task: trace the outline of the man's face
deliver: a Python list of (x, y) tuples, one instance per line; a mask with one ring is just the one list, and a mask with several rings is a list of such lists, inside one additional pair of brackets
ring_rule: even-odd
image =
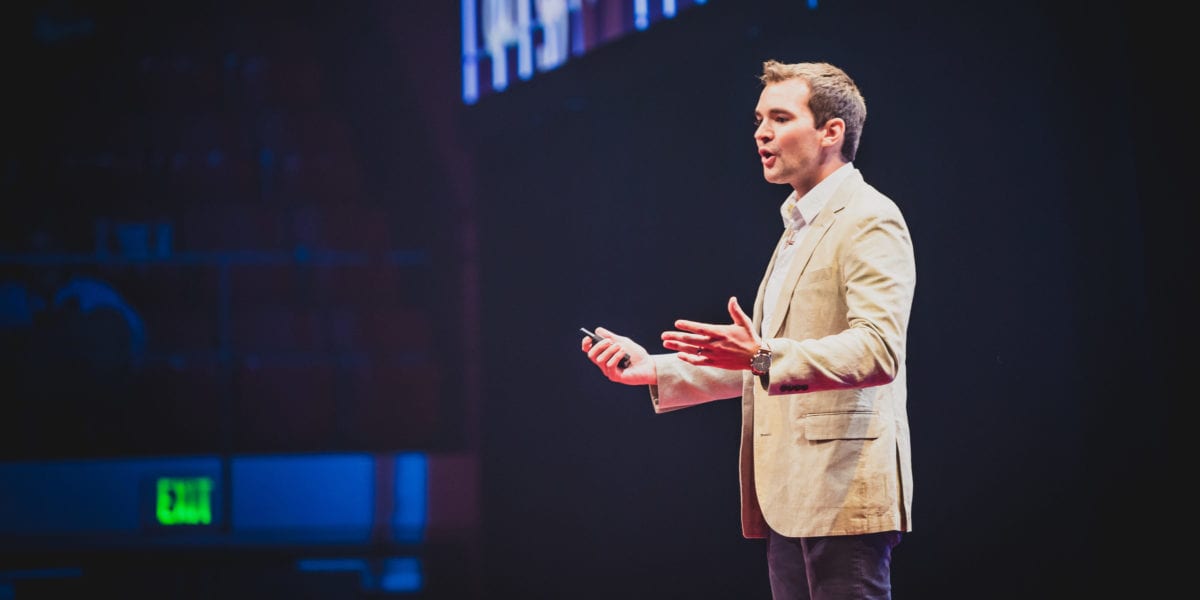
[(823, 131), (814, 127), (813, 116), (808, 107), (809, 89), (807, 84), (798, 78), (766, 85), (762, 91), (755, 112), (756, 123), (755, 138), (762, 164), (764, 177), (769, 183), (790, 184), (798, 190), (812, 188), (810, 182), (818, 172)]

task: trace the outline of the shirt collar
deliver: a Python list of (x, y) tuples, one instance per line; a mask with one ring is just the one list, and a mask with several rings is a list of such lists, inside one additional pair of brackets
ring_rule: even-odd
[(780, 208), (781, 215), (785, 229), (795, 229), (812, 222), (840, 184), (854, 171), (853, 163), (847, 163), (836, 170), (820, 182), (804, 195), (799, 197), (795, 190), (786, 198)]

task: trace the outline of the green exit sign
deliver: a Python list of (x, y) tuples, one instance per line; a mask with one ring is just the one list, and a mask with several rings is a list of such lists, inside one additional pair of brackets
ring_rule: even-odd
[(176, 525), (209, 525), (212, 521), (212, 507), (213, 479), (208, 477), (159, 477), (156, 482), (156, 517), (159, 524), (171, 526)]

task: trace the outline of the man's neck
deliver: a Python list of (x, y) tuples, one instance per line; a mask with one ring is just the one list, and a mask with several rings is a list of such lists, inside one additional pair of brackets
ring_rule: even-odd
[(837, 158), (824, 161), (816, 172), (815, 176), (797, 184), (796, 182), (793, 185), (798, 197), (802, 197), (837, 170), (848, 163), (839, 157)]

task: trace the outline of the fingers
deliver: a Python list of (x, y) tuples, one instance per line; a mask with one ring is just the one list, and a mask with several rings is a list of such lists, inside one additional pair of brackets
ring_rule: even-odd
[(713, 325), (710, 324), (688, 320), (680, 319), (675, 321), (675, 326), (677, 330), (703, 335), (711, 335)]
[[(675, 321), (675, 326), (678, 330), (699, 335), (709, 339), (722, 336), (727, 325), (721, 325), (681, 319)], [(752, 328), (752, 320), (740, 307), (735, 296), (729, 299), (727, 306), (733, 324), (741, 328), (748, 330)]]
[(728, 303), (728, 310), (734, 324), (735, 324), (747, 330), (753, 329), (752, 320), (743, 310), (738, 303), (736, 296), (731, 296)]
[(741, 308), (735, 295), (728, 299), (727, 308), (732, 321), (730, 324), (716, 324), (680, 319), (675, 322), (676, 330), (662, 332), (663, 348), (680, 353), (679, 358), (693, 364), (701, 364), (722, 365), (733, 357), (741, 358), (747, 347), (758, 347), (758, 337), (755, 332), (752, 318)]
[(581, 348), (597, 366), (610, 369), (618, 367), (628, 355), (617, 341), (614, 335), (611, 331), (601, 327), (596, 327), (596, 334), (602, 338), (598, 341), (593, 341), (590, 336), (585, 336), (581, 342)]
[(592, 342), (590, 338), (585, 338), (583, 343), (584, 347), (584, 351), (588, 353), (589, 357), (601, 363), (600, 356), (607, 352), (611, 352), (612, 348), (617, 346), (610, 338), (605, 338), (597, 342)]
[(613, 332), (602, 327), (597, 326), (594, 332), (600, 339), (598, 341), (593, 339), (591, 335), (585, 335), (581, 341), (581, 347), (585, 352), (589, 352), (591, 348), (598, 345), (603, 341), (607, 341), (611, 343), (616, 343), (610, 338), (614, 338)]
[(699, 343), (690, 343), (671, 340), (664, 340), (662, 344), (663, 348), (674, 352), (685, 353), (697, 357), (702, 355), (706, 352), (712, 352)]
[(716, 340), (720, 339), (720, 336), (714, 335), (707, 335), (688, 333), (683, 333), (675, 331), (665, 331), (660, 336), (664, 344), (667, 349), (682, 351), (693, 352), (697, 349), (711, 344)]
[(603, 364), (611, 367), (616, 365), (616, 360), (618, 356), (622, 351), (621, 347), (607, 338), (598, 344), (601, 348), (600, 352), (597, 354), (596, 359), (597, 364)]

